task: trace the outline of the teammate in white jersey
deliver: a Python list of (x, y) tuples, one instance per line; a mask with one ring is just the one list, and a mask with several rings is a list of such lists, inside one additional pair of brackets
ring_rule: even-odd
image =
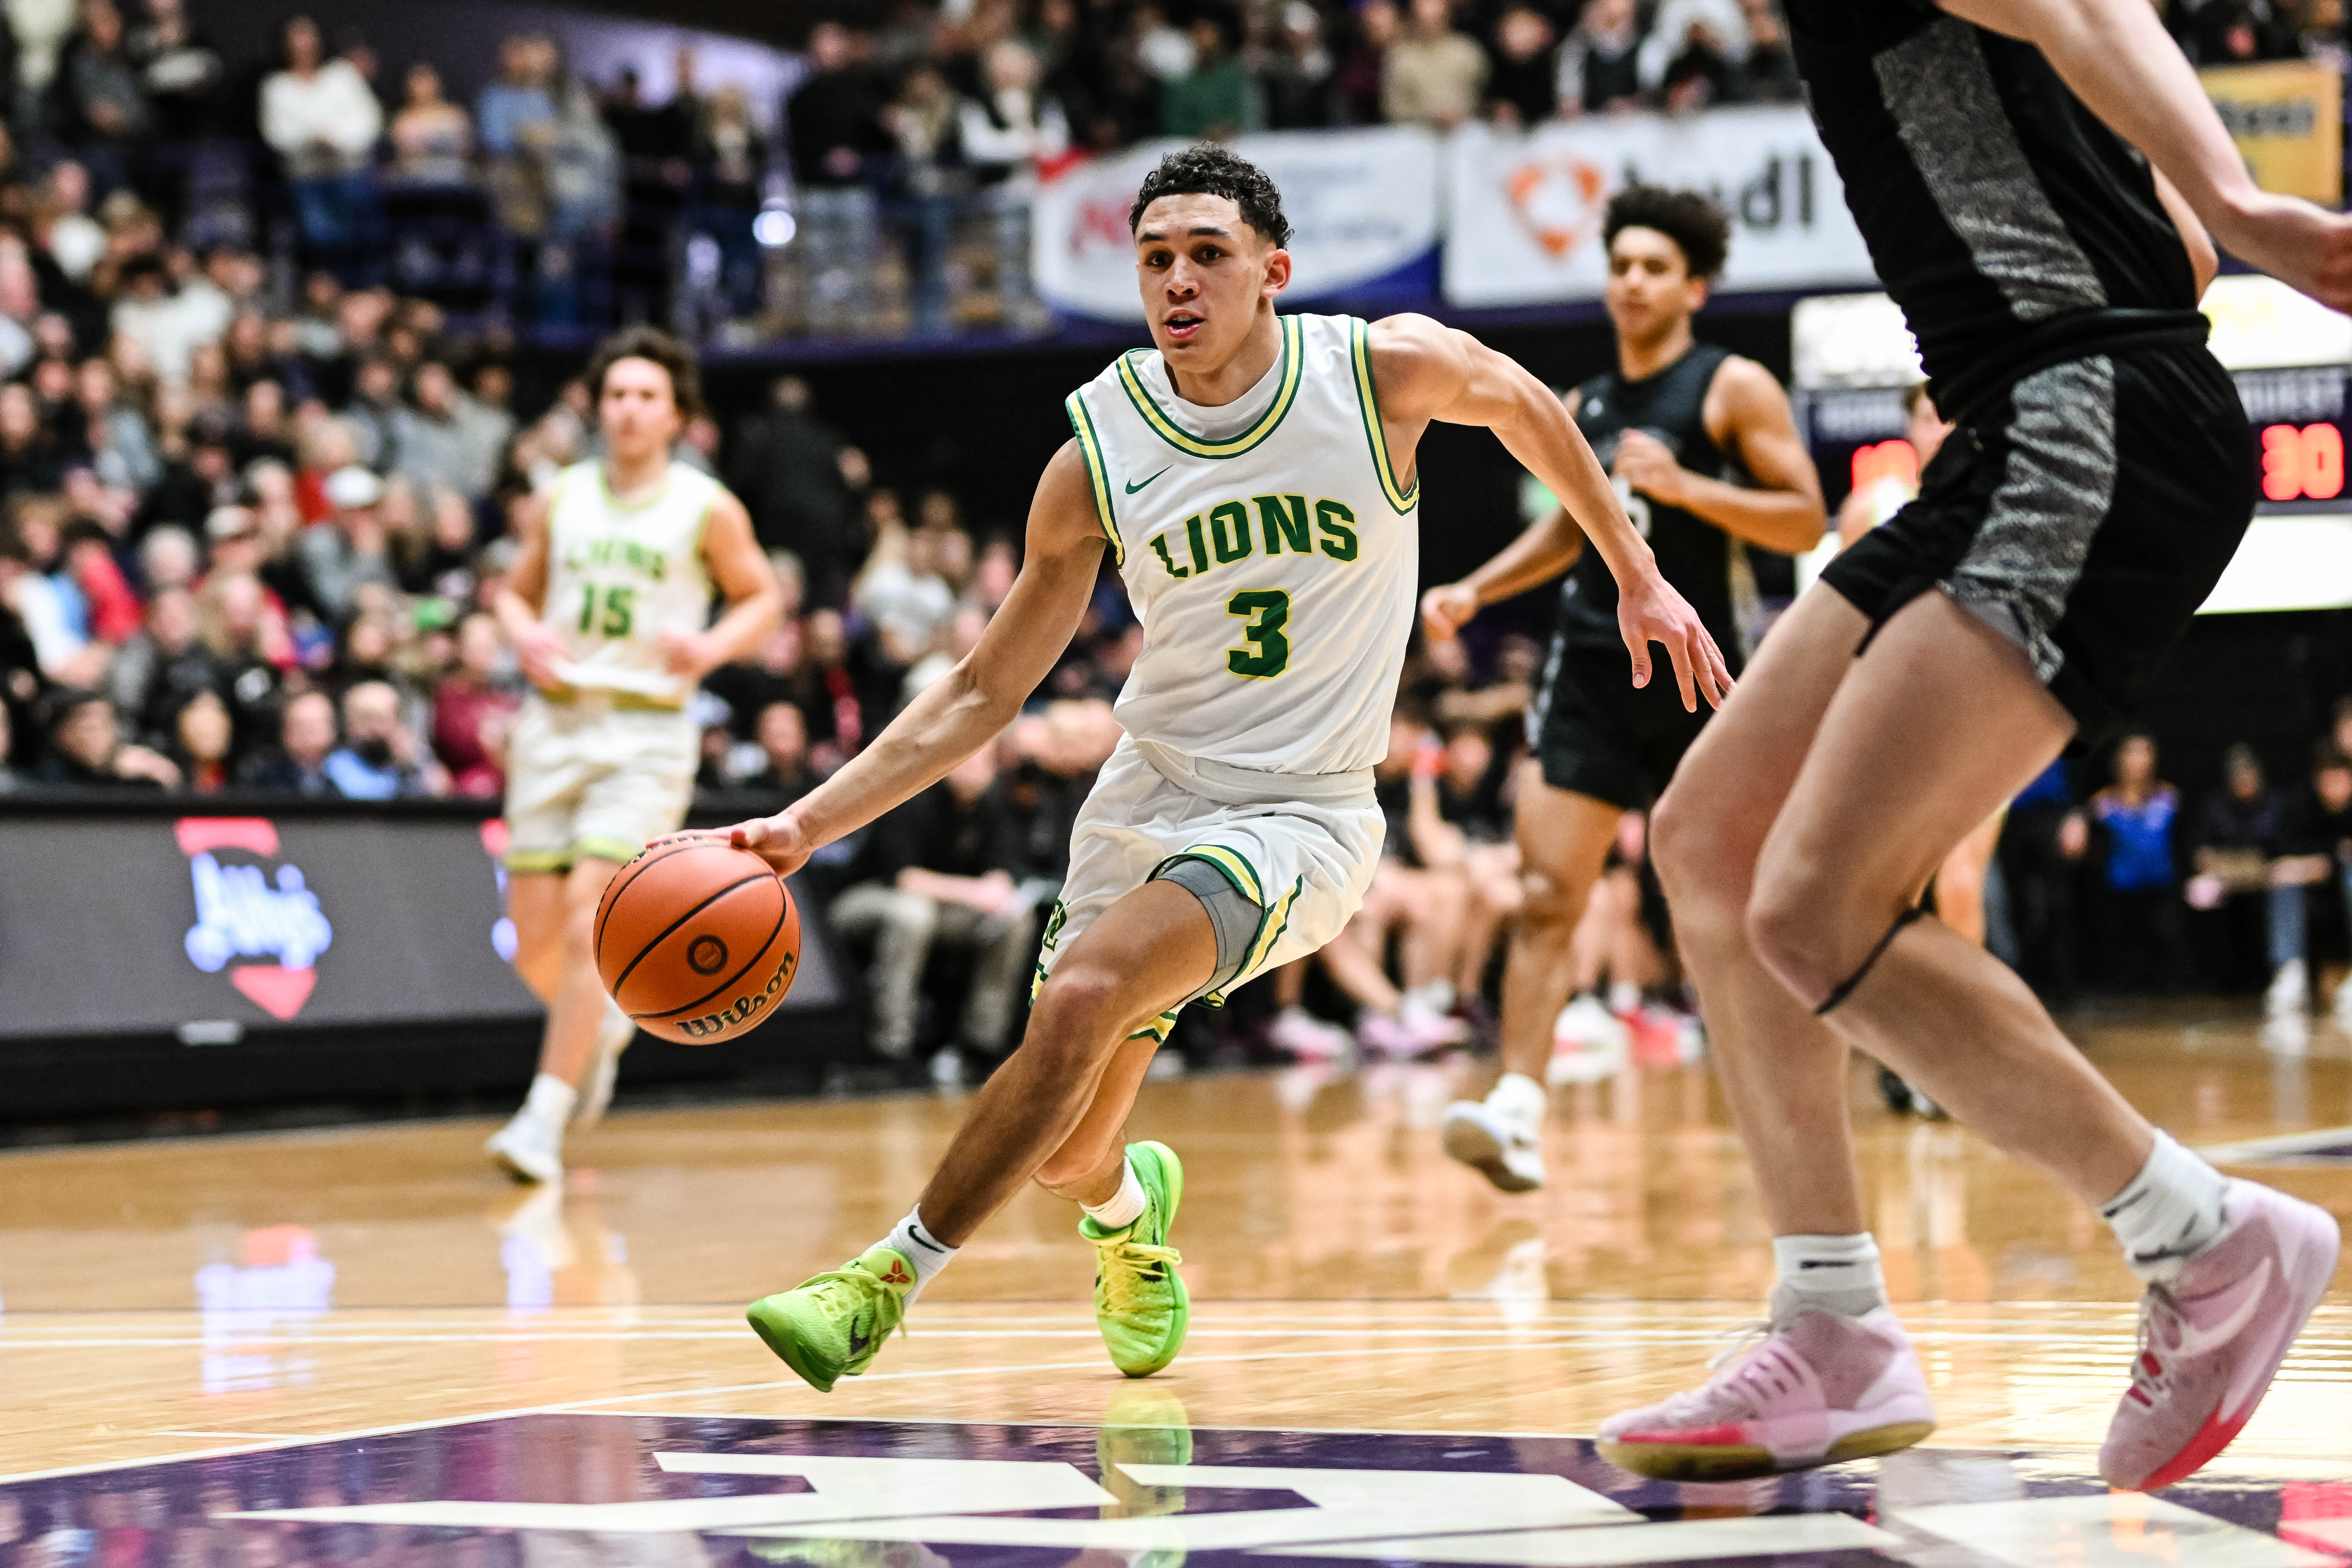
[[(563, 1129), (601, 1116), (634, 1025), (604, 994), (593, 961), (593, 917), (607, 882), (647, 842), (681, 826), (691, 795), (698, 740), (684, 707), (705, 673), (753, 649), (776, 625), (782, 596), (740, 501), (710, 478), (671, 458), (671, 448), (699, 400), (693, 356), (667, 333), (637, 327), (606, 340), (588, 369), (605, 455), (564, 469), (551, 490), (522, 509), (522, 546), (494, 607), (534, 689), (510, 738), (507, 803), (509, 901), (518, 942), (516, 970), (549, 1006), (539, 1070), (521, 1110), (488, 1142), (488, 1152), (519, 1179), (545, 1184), (561, 1178)], [(711, 623), (713, 586), (728, 601), (724, 615)]]
[(1141, 619), (1147, 641), (1116, 710), (1127, 732), (1077, 820), (1064, 900), (1050, 921), (1025, 1041), (986, 1085), (914, 1212), (856, 1260), (750, 1307), (753, 1328), (794, 1371), (822, 1391), (866, 1368), (916, 1293), (992, 1213), (1031, 1179), (1085, 1206), (1081, 1232), (1098, 1247), (1097, 1314), (1114, 1363), (1133, 1377), (1164, 1367), (1181, 1347), (1190, 1313), (1167, 1234), (1181, 1192), (1181, 1166), (1162, 1144), (1118, 1142), (1134, 1094), (1176, 1011), (1320, 946), (1346, 924), (1372, 874), (1384, 828), (1370, 789), (1413, 616), (1416, 555), (1415, 446), (1431, 420), (1486, 426), (1570, 507), (1622, 584), (1621, 620), (1636, 684), (1648, 680), (1652, 641), (1664, 643), (1685, 703), (1718, 700), (1730, 685), (1721, 655), (1689, 606), (1664, 580), (1569, 416), (1533, 376), (1465, 334), (1412, 315), (1378, 322), (1275, 314), (1292, 269), (1278, 193), (1259, 169), (1206, 144), (1171, 155), (1145, 181), (1131, 213), (1139, 287), (1155, 348), (1126, 355), (1068, 400), (1074, 438), (1048, 464), (1032, 508), (1021, 576), (973, 654), (921, 695), (854, 763), (780, 816), (739, 826), (734, 837), (784, 870), (938, 779), (1009, 723), (1077, 628), (1108, 550)]

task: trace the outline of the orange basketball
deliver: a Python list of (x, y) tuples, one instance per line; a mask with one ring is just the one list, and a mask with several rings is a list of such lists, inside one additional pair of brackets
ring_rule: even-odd
[(800, 914), (782, 879), (762, 859), (716, 834), (687, 833), (656, 840), (616, 873), (602, 898), (594, 926), (594, 954), (601, 980), (619, 1005), (644, 1028), (675, 1043), (705, 1044), (746, 1033), (764, 1022), (789, 989), (796, 970), (802, 938)]

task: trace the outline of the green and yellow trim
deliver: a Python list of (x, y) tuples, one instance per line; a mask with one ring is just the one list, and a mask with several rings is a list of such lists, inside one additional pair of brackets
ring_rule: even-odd
[(1181, 1007), (1161, 1014), (1144, 1027), (1128, 1037), (1129, 1040), (1150, 1039), (1158, 1044), (1164, 1044), (1176, 1020)]
[(1267, 902), (1263, 882), (1250, 860), (1230, 848), (1214, 845), (1201, 845), (1187, 847), (1160, 863), (1151, 873), (1152, 879), (1159, 878), (1176, 861), (1187, 858), (1197, 859), (1208, 864), (1222, 873), (1240, 893), (1263, 910)]
[(1302, 382), (1304, 360), (1302, 329), (1297, 316), (1279, 317), (1282, 337), (1277, 394), (1265, 412), (1250, 427), (1229, 438), (1213, 441), (1196, 437), (1181, 428), (1152, 398), (1135, 365), (1142, 351), (1131, 351), (1116, 362), (1121, 383), (1139, 414), (1156, 435), (1181, 452), (1190, 456), (1222, 459), (1241, 456), (1263, 442), (1278, 426), (1295, 402)]
[(1087, 467), (1101, 523), (1113, 550), (1115, 565), (1123, 566), (1125, 552), (1116, 519), (1107, 463), (1090, 410), (1087, 407), (1082, 391), (1073, 391), (1066, 400), (1066, 411)]
[(558, 850), (509, 850), (503, 858), (503, 866), (511, 874), (558, 874), (570, 871), (577, 858), (570, 847)]
[[(1232, 984), (1237, 986), (1255, 977), (1267, 962), (1273, 948), (1287, 927), (1295, 902), (1303, 891), (1303, 876), (1265, 911), (1244, 963)], [(1224, 991), (1202, 998), (1207, 1005), (1223, 1006), (1224, 1000)]]
[(1360, 319), (1350, 319), (1351, 353), (1361, 416), (1374, 463), (1386, 499), (1398, 514), (1409, 513), (1418, 502), (1418, 476), (1410, 486), (1399, 483), (1385, 437), (1371, 366), (1367, 323)]

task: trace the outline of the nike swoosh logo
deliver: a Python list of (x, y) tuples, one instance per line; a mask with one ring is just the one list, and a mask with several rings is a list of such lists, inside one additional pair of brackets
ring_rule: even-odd
[[(2218, 1324), (2204, 1328), (2181, 1319), (2181, 1342), (2171, 1353), (2176, 1358), (2194, 1357), (2228, 1342), (2244, 1329), (2262, 1307), (2274, 1271), (2274, 1260), (2265, 1257), (2253, 1273), (2230, 1289), (2237, 1299), (2229, 1315)], [(2253, 1390), (2242, 1386), (2263, 1370), (2266, 1357), (2250, 1356), (2242, 1362), (2229, 1391), (2223, 1409), (2233, 1413)]]
[(853, 1329), (849, 1336), (849, 1344), (850, 1353), (854, 1357), (862, 1352), (870, 1341), (870, 1335), (860, 1333)]
[(1171, 465), (1139, 482), (1128, 482), (1125, 486), (1126, 493), (1132, 495), (1161, 477), (1171, 468)]

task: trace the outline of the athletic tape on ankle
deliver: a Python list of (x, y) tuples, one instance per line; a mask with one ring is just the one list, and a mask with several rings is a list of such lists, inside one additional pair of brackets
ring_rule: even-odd
[(1817, 1016), (1824, 1016), (1845, 1001), (1872, 970), (1894, 940), (1904, 929), (1927, 913), (1925, 904), (1908, 909), (1899, 915), (1857, 969), (1832, 991), (1827, 998), (1814, 1010)]

